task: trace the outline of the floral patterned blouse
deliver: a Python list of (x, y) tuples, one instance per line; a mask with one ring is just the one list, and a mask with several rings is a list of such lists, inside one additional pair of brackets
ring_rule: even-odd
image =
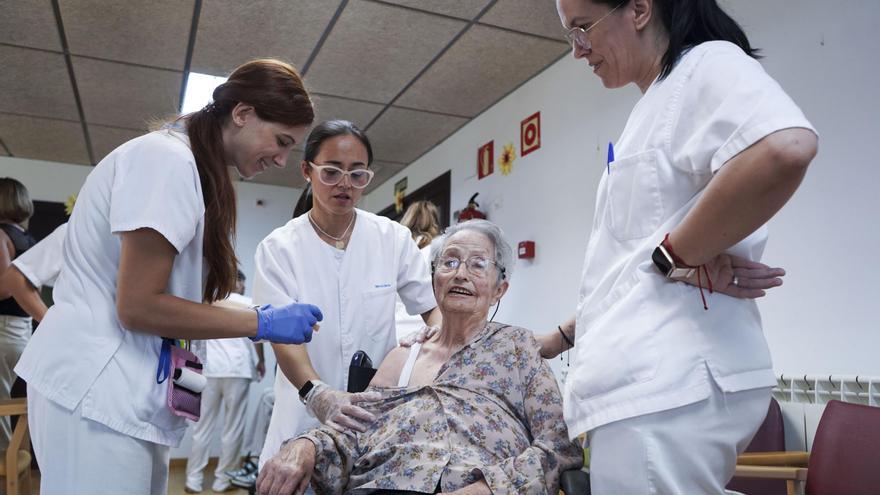
[(582, 450), (569, 440), (563, 419), (561, 394), (550, 368), (539, 355), (539, 347), (530, 331), (492, 322), (441, 367), (434, 382), (430, 385), (404, 388), (368, 388), (383, 394), (383, 399), (367, 407), (378, 418), (365, 434), (347, 435), (326, 427), (311, 430), (300, 436), (315, 442), (317, 453), (312, 485), (317, 493), (367, 493), (384, 490), (403, 490), (432, 493), (439, 488), (446, 493), (484, 478), (494, 494), (557, 494), (560, 475), (564, 470), (582, 467)]

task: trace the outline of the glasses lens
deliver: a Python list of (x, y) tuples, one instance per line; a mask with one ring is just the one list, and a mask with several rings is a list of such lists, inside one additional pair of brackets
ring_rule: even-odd
[(473, 257), (468, 260), (468, 267), (471, 272), (475, 275), (484, 275), (488, 269), (490, 263), (487, 259), (480, 257)]
[(321, 169), (320, 173), (320, 177), (322, 182), (328, 185), (334, 185), (340, 182), (343, 175), (341, 170), (334, 167), (327, 166)]
[(460, 264), (460, 260), (456, 258), (446, 257), (440, 259), (439, 270), (446, 272), (456, 271)]
[(364, 170), (355, 170), (350, 173), (351, 182), (353, 186), (360, 188), (364, 187), (368, 185), (371, 179), (371, 175), (368, 171)]

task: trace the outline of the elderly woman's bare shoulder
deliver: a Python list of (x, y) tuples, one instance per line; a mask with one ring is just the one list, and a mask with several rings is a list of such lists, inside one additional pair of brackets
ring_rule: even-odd
[(396, 387), (401, 372), (411, 349), (407, 347), (396, 347), (390, 351), (388, 355), (384, 358), (370, 384), (371, 386), (382, 387)]

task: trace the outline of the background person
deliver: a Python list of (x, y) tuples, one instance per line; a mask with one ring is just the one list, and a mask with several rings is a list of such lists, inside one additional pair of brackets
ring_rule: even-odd
[[(245, 426), (245, 415), (249, 389), (252, 380), (261, 380), (266, 372), (262, 344), (246, 338), (206, 340), (207, 358), (203, 374), (208, 380), (202, 393), (201, 414), (200, 420), (192, 425), (193, 442), (187, 462), (185, 488), (186, 492), (202, 492), (203, 471), (207, 464), (212, 439), (222, 410), (223, 420), (221, 431), (221, 450), (211, 491), (222, 492), (231, 488), (231, 478), (225, 473), (238, 464)], [(247, 309), (252, 305), (251, 299), (244, 296), (246, 276), (238, 269), (236, 287), (227, 299), (213, 304), (223, 307)]]
[(560, 328), (574, 344), (574, 358), (565, 388), (565, 417), (571, 437), (587, 432), (591, 450), (591, 484), (595, 494), (638, 493), (721, 493), (734, 472), (736, 455), (744, 449), (766, 416), (774, 374), (754, 297), (781, 283), (782, 271), (758, 265), (767, 237), (766, 222), (784, 205), (799, 185), (816, 150), (817, 137), (801, 111), (754, 58), (755, 52), (741, 28), (712, 0), (557, 0), (557, 8), (576, 57), (594, 72), (608, 89), (635, 83), (643, 93), (615, 146), (615, 157), (600, 182), (593, 229), (587, 250), (576, 317)]
[[(7, 177), (0, 179), (0, 275), (5, 276), (14, 260), (28, 251), (37, 241), (27, 232), (27, 223), (33, 213), (33, 205), (26, 187), (15, 179)], [(17, 301), (4, 283), (0, 298), (0, 400), (9, 399), (11, 389), (16, 377), (13, 370), (30, 338), (32, 331), (32, 319)], [(9, 417), (1, 417), (0, 422), (0, 450), (5, 450), (12, 435)]]
[[(409, 206), (400, 221), (401, 225), (409, 229), (427, 265), (430, 266), (430, 246), (433, 239), (440, 234), (439, 214), (436, 206), (429, 201), (416, 201)], [(409, 315), (403, 302), (398, 296), (395, 307), (395, 322), (396, 334), (399, 341), (420, 331), (424, 326), (424, 322), (420, 317)]]

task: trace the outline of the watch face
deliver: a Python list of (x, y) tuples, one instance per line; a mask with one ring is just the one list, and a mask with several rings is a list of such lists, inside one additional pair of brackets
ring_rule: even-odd
[(669, 274), (673, 267), (673, 263), (667, 257), (659, 245), (652, 253), (652, 260), (662, 274), (666, 276)]

